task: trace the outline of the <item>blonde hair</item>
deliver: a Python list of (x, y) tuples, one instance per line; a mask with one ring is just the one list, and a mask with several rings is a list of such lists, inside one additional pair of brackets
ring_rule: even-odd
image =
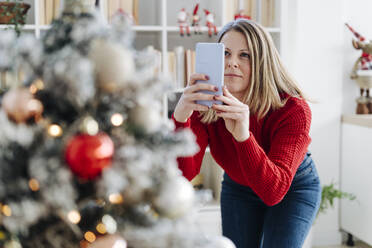
[[(290, 96), (307, 99), (296, 83), (289, 74), (283, 64), (277, 51), (270, 35), (258, 24), (250, 20), (242, 19), (238, 19), (225, 25), (219, 33), (218, 38), (218, 43), (227, 32), (234, 30), (241, 33), (246, 37), (248, 48), (250, 52), (251, 71), (250, 82), (246, 92), (243, 97), (242, 102), (248, 105), (251, 113), (256, 114), (259, 120), (264, 117), (271, 109), (275, 110), (283, 107), (287, 99), (281, 99), (280, 93), (286, 93)], [(202, 117), (201, 122), (208, 124), (217, 121), (217, 117), (214, 110), (210, 109), (209, 111), (200, 112)]]

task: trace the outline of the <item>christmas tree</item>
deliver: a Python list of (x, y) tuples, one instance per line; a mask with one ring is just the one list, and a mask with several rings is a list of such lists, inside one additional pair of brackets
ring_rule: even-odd
[(31, 35), (18, 36), (12, 31), (1, 31), (0, 36), (0, 72), (13, 72), (14, 78), (13, 86), (9, 89), (1, 88), (0, 129), (0, 247), (11, 248), (62, 248), (83, 247), (184, 248), (213, 247), (230, 248), (235, 246), (227, 238), (204, 236), (193, 222), (192, 213), (200, 201), (209, 197), (208, 192), (196, 194), (191, 185), (182, 175), (177, 166), (176, 157), (191, 155), (197, 151), (193, 135), (187, 130), (175, 132), (172, 122), (161, 117), (161, 103), (165, 92), (171, 89), (171, 84), (166, 77), (158, 73), (156, 56), (151, 50), (135, 51), (132, 46), (134, 34), (131, 30), (131, 18), (122, 12), (115, 17), (112, 25), (108, 26), (89, 0), (66, 0), (63, 13), (39, 41)]

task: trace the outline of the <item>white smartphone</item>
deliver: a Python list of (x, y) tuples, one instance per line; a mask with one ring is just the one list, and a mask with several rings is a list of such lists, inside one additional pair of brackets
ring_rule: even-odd
[[(224, 84), (224, 58), (225, 48), (223, 43), (197, 43), (196, 46), (195, 72), (198, 73), (204, 74), (209, 76), (209, 80), (206, 81), (202, 80), (198, 80), (197, 83), (206, 83), (211, 84), (218, 87), (218, 91), (200, 91), (207, 94), (222, 95), (222, 88)], [(215, 101), (201, 100), (195, 102), (210, 107), (214, 104), (222, 104), (222, 101)]]

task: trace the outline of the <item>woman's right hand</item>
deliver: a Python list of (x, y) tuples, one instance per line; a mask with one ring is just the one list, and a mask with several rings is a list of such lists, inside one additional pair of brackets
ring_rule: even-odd
[(201, 80), (208, 80), (209, 78), (207, 75), (194, 73), (190, 76), (190, 80), (175, 108), (174, 115), (175, 120), (184, 124), (193, 113), (193, 111), (207, 111), (208, 107), (204, 105), (197, 104), (196, 101), (199, 100), (213, 100), (214, 96), (213, 94), (206, 94), (198, 91), (205, 90), (215, 92), (219, 89), (213, 85), (208, 84), (204, 83), (196, 83), (196, 81)]

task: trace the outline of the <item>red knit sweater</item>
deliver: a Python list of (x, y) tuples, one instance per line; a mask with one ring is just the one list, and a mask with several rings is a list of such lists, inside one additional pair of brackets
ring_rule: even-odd
[(275, 111), (271, 111), (262, 119), (258, 121), (257, 117), (251, 114), (249, 126), (250, 132), (250, 136), (246, 141), (238, 142), (225, 127), (224, 121), (221, 117), (214, 123), (206, 125), (201, 122), (198, 112), (194, 112), (186, 123), (177, 122), (172, 115), (177, 129), (182, 128), (191, 128), (197, 138), (197, 143), (200, 148), (199, 152), (193, 156), (178, 158), (179, 167), (183, 174), (188, 180), (192, 180), (200, 171), (201, 163), (207, 146), (209, 145), (211, 154), (217, 163), (221, 166), (231, 179), (242, 185), (248, 186), (262, 199), (264, 203), (270, 206), (274, 205), (280, 202), (288, 191), (296, 172), (304, 157), (311, 139), (309, 136), (309, 132), (311, 120), (311, 111), (305, 100), (293, 97), (289, 97), (285, 105), (281, 108)]

